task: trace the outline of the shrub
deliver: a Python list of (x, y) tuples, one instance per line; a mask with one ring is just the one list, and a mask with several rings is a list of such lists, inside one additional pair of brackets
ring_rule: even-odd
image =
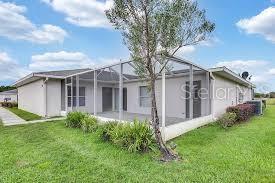
[(97, 118), (87, 115), (81, 120), (81, 127), (83, 131), (89, 133), (87, 132), (92, 132), (96, 130), (98, 126), (98, 122)]
[(65, 125), (68, 127), (73, 128), (80, 128), (81, 126), (81, 121), (85, 118), (86, 114), (85, 113), (79, 112), (75, 111), (77, 112), (69, 112), (65, 121)]
[(235, 124), (237, 116), (236, 113), (230, 112), (225, 113), (222, 117), (221, 117), (217, 120), (219, 121), (217, 121), (219, 125), (223, 128), (227, 128), (233, 126)]
[(149, 125), (146, 121), (140, 122), (136, 120), (135, 119), (133, 123), (128, 123), (122, 124), (122, 123), (115, 125), (113, 129), (109, 132), (111, 141), (115, 144), (124, 148), (131, 152), (146, 152), (153, 149), (155, 143), (154, 142), (153, 133)]
[(116, 121), (110, 121), (108, 122), (107, 122), (102, 125), (101, 124), (100, 134), (101, 138), (105, 141), (111, 141), (111, 133), (113, 130), (118, 124), (118, 122)]
[(18, 107), (18, 104), (15, 102), (1, 102), (1, 106), (4, 107), (13, 108), (14, 107)]
[(238, 104), (240, 105), (229, 107), (227, 108), (227, 112), (234, 113), (235, 113), (237, 117), (236, 118), (237, 121), (239, 122), (246, 121), (252, 116), (255, 114), (255, 105), (253, 104)]

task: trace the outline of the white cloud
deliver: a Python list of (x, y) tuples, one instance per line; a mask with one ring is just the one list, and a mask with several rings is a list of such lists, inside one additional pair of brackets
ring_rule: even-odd
[(10, 57), (6, 52), (0, 52), (0, 72), (1, 78), (0, 76), (0, 81), (11, 80), (16, 80), (24, 76), (30, 72), (25, 68), (19, 65), (18, 62)]
[(177, 56), (184, 57), (189, 55), (194, 52), (195, 52), (196, 49), (195, 46), (187, 46), (180, 48), (176, 53)]
[(38, 55), (33, 55), (31, 59), (31, 64), (30, 62), (29, 68), (34, 71), (41, 71), (56, 70), (69, 69), (90, 68), (94, 66), (94, 64), (90, 58), (86, 55), (84, 53), (78, 52), (71, 52), (62, 51), (58, 52), (50, 52)]
[(13, 40), (24, 40), (36, 43), (45, 44), (53, 42), (62, 42), (67, 35), (66, 31), (59, 27), (53, 25), (45, 24), (38, 26), (34, 24), (28, 19), (23, 15), (27, 10), (26, 6), (21, 6), (11, 3), (4, 2), (0, 1), (0, 20), (1, 24), (0, 29), (0, 36), (6, 37)]
[[(266, 61), (262, 60), (235, 60), (231, 61), (227, 61), (219, 62), (215, 65), (215, 67), (219, 67), (224, 66), (232, 70), (238, 74), (240, 74), (245, 71), (250, 72), (248, 73), (252, 76), (251, 78), (251, 82), (257, 85), (257, 90), (262, 92), (270, 90), (272, 87), (272, 83), (271, 83), (275, 78), (274, 79), (275, 71), (275, 67), (273, 71), (273, 69), (269, 69), (271, 65), (271, 62)], [(271, 74), (274, 72), (274, 75)]]
[(106, 16), (105, 15), (105, 10), (109, 9), (111, 8), (113, 4), (113, 0), (99, 1), (101, 0), (41, 0), (51, 6), (55, 11), (60, 12), (66, 15), (66, 16), (65, 20), (75, 25), (85, 27), (93, 27), (110, 28), (111, 26)]
[(222, 42), (218, 37), (214, 36), (209, 39), (203, 41), (198, 45), (204, 46), (211, 47), (217, 44), (222, 43)]
[(242, 19), (238, 22), (236, 24), (239, 28), (244, 30), (247, 34), (259, 34), (265, 37), (266, 40), (270, 41), (275, 44), (275, 7), (270, 7), (264, 10), (259, 14), (250, 18)]
[(275, 75), (275, 68), (273, 68), (269, 70), (268, 73), (271, 75)]
[(244, 71), (254, 71), (256, 69), (260, 67), (266, 66), (268, 63), (268, 62), (261, 60), (234, 60), (232, 61), (226, 61), (218, 62), (216, 65), (216, 67), (220, 67), (224, 66), (238, 73), (240, 73)]

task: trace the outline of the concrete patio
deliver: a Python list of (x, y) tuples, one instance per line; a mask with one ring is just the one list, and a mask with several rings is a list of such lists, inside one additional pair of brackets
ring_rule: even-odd
[[(146, 120), (150, 121), (151, 117), (150, 115), (140, 114), (136, 113), (132, 113), (126, 112), (124, 110), (121, 121), (133, 121), (134, 119), (138, 119), (143, 121)], [(119, 112), (109, 111), (110, 112), (106, 112), (98, 113), (97, 116), (105, 118), (114, 119), (120, 120), (119, 119)], [(182, 122), (189, 120), (187, 119), (173, 117), (170, 117), (166, 116), (166, 126), (173, 125)], [(160, 125), (162, 120), (160, 115)]]

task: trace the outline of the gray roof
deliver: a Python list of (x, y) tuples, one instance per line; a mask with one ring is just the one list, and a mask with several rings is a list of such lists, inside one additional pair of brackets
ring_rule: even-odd
[(72, 75), (82, 72), (84, 72), (92, 69), (86, 68), (85, 69), (81, 69), (67, 70), (52, 71), (40, 72), (36, 72), (33, 74), (38, 74), (52, 76), (66, 77)]
[(0, 92), (0, 95), (14, 95), (12, 94), (16, 95), (17, 93), (17, 89), (13, 89), (15, 90), (11, 90)]

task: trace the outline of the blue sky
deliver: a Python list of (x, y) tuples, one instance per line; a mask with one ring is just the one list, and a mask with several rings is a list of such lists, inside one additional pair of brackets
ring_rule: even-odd
[[(96, 64), (110, 63), (122, 59), (127, 59), (129, 54), (127, 49), (123, 44), (121, 35), (110, 26), (104, 14), (104, 10), (111, 6), (112, 0), (103, 1), (61, 0), (36, 0), (28, 1), (21, 0), (5, 1), (0, 1), (0, 85), (8, 85), (28, 73), (37, 71), (52, 70), (86, 67), (91, 67)], [(193, 46), (180, 50), (178, 55), (188, 59), (207, 68), (218, 66), (226, 66), (239, 73), (246, 70), (252, 74), (252, 81), (257, 84), (259, 89), (270, 90), (275, 90), (275, 4), (274, 0), (234, 0), (228, 1), (212, 0), (199, 1), (200, 7), (206, 9), (207, 17), (216, 24), (216, 29), (211, 39), (197, 46)]]

